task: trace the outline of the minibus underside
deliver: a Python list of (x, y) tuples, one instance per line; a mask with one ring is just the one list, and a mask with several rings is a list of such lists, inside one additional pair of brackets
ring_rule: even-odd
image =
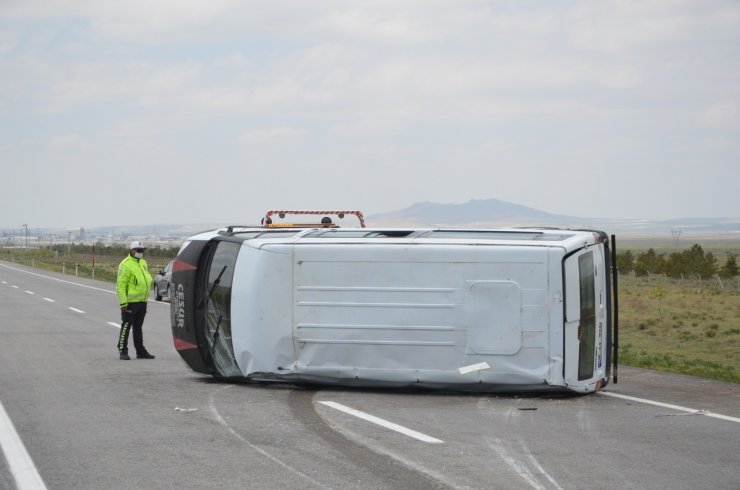
[(526, 392), (591, 392), (603, 387), (609, 376), (605, 372), (608, 327), (603, 249), (581, 250), (566, 257), (562, 248), (551, 246), (471, 246), (463, 244), (436, 244), (432, 246), (317, 242), (261, 242), (228, 235), (190, 243), (181, 252), (173, 267), (172, 327), (176, 350), (194, 371), (238, 382), (272, 382), (372, 388), (417, 389), (499, 393)]
[[(329, 246), (254, 248), (242, 247), (235, 277), (231, 320), (234, 325), (269, 325), (269, 328), (231, 329), (236, 362), (247, 379), (374, 387), (415, 387), (477, 391), (537, 391), (562, 389), (562, 354), (552, 352), (551, 343), (561, 350), (562, 338), (553, 339), (549, 324), (562, 322), (561, 293), (547, 289), (553, 273), (561, 274), (559, 262), (552, 273), (548, 248), (499, 249), (494, 256), (483, 247), (397, 247), (356, 245), (352, 247)], [(466, 260), (454, 259), (464, 253)]]

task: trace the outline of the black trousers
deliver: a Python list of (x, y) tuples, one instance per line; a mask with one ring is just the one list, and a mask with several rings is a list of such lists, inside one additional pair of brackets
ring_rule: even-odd
[(139, 302), (137, 303), (129, 303), (126, 309), (121, 311), (122, 321), (118, 343), (118, 349), (120, 353), (128, 353), (128, 342), (129, 332), (133, 330), (133, 340), (135, 349), (138, 355), (146, 352), (143, 342), (143, 334), (142, 329), (147, 309), (147, 302)]

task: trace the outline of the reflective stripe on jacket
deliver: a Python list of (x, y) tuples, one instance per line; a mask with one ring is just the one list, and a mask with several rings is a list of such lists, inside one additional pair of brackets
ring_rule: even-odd
[(152, 283), (152, 277), (148, 270), (147, 262), (143, 259), (137, 259), (129, 255), (119, 265), (116, 287), (120, 305), (125, 306), (131, 302), (144, 302), (148, 301), (149, 293)]

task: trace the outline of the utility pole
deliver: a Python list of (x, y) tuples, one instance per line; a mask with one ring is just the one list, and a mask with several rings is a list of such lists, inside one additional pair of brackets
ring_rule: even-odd
[(25, 229), (25, 248), (27, 252), (28, 246), (28, 224), (24, 224), (22, 225)]

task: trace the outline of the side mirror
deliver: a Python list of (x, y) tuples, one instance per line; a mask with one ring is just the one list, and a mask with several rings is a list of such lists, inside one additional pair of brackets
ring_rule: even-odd
[(162, 269), (161, 268), (158, 272), (158, 274), (163, 276), (165, 275), (165, 271)]

